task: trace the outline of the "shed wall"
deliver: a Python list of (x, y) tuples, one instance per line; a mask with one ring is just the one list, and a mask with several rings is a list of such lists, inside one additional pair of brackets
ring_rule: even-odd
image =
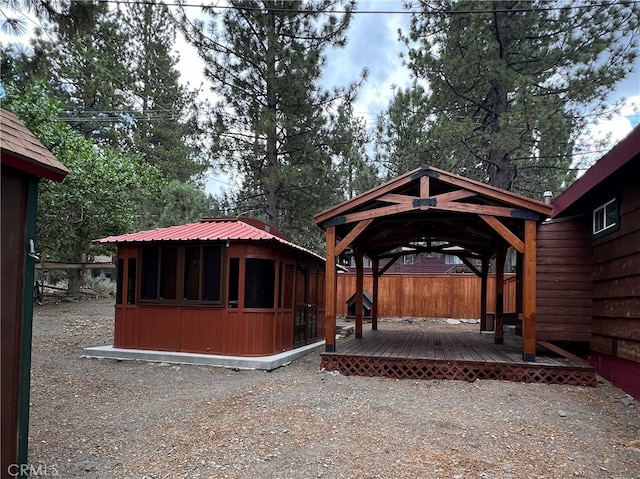
[[(324, 299), (324, 265), (319, 260), (316, 265), (283, 247), (270, 244), (240, 243), (231, 243), (226, 249), (222, 277), (228, 280), (229, 258), (240, 258), (239, 282), (241, 290), (237, 307), (227, 307), (228, 287), (224, 286), (222, 303), (214, 305), (159, 301), (138, 301), (134, 304), (127, 304), (127, 285), (120, 288), (124, 298), (115, 308), (114, 347), (125, 348), (176, 351), (225, 355), (256, 356), (269, 355), (292, 349), (294, 345), (294, 314), (299, 286), (286, 278), (279, 266), (292, 265), (295, 272), (296, 263), (306, 264), (318, 270), (312, 282), (317, 288), (308, 300), (315, 303), (316, 310), (324, 316), (324, 304), (316, 302)], [(276, 281), (274, 308), (244, 308), (242, 289), (245, 282), (244, 258), (268, 258), (276, 261), (276, 275), (283, 283)], [(123, 244), (118, 247), (118, 257), (123, 271), (118, 277), (126, 281), (131, 258), (137, 260), (137, 289), (139, 295), (141, 274), (140, 273), (139, 246), (135, 244)], [(323, 327), (317, 327), (316, 335), (308, 340), (314, 342), (322, 338), (324, 334)]]
[(591, 340), (592, 290), (591, 276), (592, 272), (592, 250), (590, 236), (590, 224), (583, 218), (571, 218), (539, 224), (537, 234), (537, 261), (536, 334), (537, 340), (589, 342)]
[(3, 166), (1, 184), (2, 225), (1, 230), (1, 298), (0, 302), (1, 314), (1, 329), (0, 333), (1, 345), (1, 396), (2, 424), (1, 428), (2, 458), (2, 477), (7, 477), (6, 473), (8, 465), (17, 462), (18, 448), (19, 380), (23, 321), (23, 296), (25, 264), (25, 231), (28, 188), (25, 175), (20, 175), (17, 171)]

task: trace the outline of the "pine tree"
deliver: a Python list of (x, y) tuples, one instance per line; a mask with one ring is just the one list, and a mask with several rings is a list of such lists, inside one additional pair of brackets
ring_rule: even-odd
[[(580, 5), (559, 1), (474, 1), (420, 1), (420, 12), (413, 14), (410, 32), (402, 38), (410, 48), (406, 62), (417, 82), (428, 82), (428, 100), (421, 115), (429, 120), (425, 158), (415, 158), (418, 163), (428, 162), (503, 188), (538, 197), (546, 190), (559, 191), (575, 177), (570, 168), (574, 160), (574, 143), (589, 117), (602, 111), (608, 94), (631, 70), (636, 54), (636, 40), (640, 30), (640, 6), (632, 2), (609, 2)], [(392, 108), (401, 108), (402, 96)]]
[(130, 90), (135, 114), (133, 119), (132, 142), (136, 150), (149, 163), (157, 167), (169, 178), (185, 182), (196, 181), (208, 167), (209, 162), (201, 143), (201, 129), (198, 123), (195, 93), (181, 85), (177, 56), (172, 50), (176, 40), (175, 26), (167, 6), (163, 3), (148, 2), (123, 7), (117, 11), (116, 19), (123, 35), (129, 39), (127, 63), (131, 78)]
[(205, 9), (212, 16), (208, 24), (197, 23), (185, 32), (206, 62), (206, 74), (213, 82), (213, 91), (221, 97), (212, 121), (216, 140), (216, 152), (229, 171), (240, 176), (243, 185), (237, 197), (238, 212), (263, 219), (287, 233), (292, 239), (308, 246), (319, 246), (321, 242), (312, 222), (312, 215), (340, 199), (340, 183), (332, 162), (332, 144), (328, 122), (328, 109), (338, 97), (350, 102), (355, 86), (327, 93), (317, 85), (326, 60), (322, 53), (328, 48), (344, 46), (352, 3), (339, 7), (348, 14), (338, 15), (327, 13), (340, 4), (336, 0), (306, 1), (232, 0), (222, 14), (213, 8)]

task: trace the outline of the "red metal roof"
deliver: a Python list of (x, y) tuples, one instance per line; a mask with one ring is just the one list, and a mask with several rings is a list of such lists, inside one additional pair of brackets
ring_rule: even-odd
[(552, 217), (556, 217), (576, 202), (591, 190), (618, 170), (640, 154), (640, 125), (634, 128), (631, 132), (593, 165), (578, 179), (560, 195), (553, 201), (553, 212)]
[(323, 257), (288, 240), (276, 229), (258, 220), (247, 218), (205, 218), (196, 223), (161, 228), (99, 239), (93, 242), (99, 244), (167, 242), (242, 240), (247, 241), (275, 241), (313, 256), (323, 261)]
[(0, 108), (0, 150), (2, 150), (1, 160), (2, 164), (37, 176), (61, 182), (70, 171), (62, 164), (53, 155), (13, 113)]

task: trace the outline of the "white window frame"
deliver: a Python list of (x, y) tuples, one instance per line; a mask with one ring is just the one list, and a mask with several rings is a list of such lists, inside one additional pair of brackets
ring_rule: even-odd
[(410, 255), (403, 255), (402, 260), (402, 264), (406, 265), (410, 265), (414, 264), (414, 255), (412, 254)]
[[(608, 230), (617, 226), (618, 222), (618, 206), (617, 201), (615, 198), (593, 210), (592, 219), (592, 235), (599, 235)], [(613, 222), (608, 222), (608, 213), (612, 209), (616, 212), (615, 217)], [(602, 225), (598, 225), (599, 221), (601, 221)]]
[(463, 262), (458, 256), (450, 254), (445, 254), (445, 264), (448, 265), (457, 265), (464, 264)]

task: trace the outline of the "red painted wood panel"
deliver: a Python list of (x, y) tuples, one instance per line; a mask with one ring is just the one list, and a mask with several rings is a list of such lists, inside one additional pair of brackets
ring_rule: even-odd
[(136, 341), (136, 347), (143, 349), (152, 349), (172, 351), (180, 351), (180, 340), (181, 316), (179, 308), (167, 307), (139, 307), (137, 310), (137, 316), (135, 321)]
[(183, 308), (181, 314), (180, 350), (187, 352), (215, 354), (223, 354), (224, 349), (224, 332), (226, 311), (222, 308)]

